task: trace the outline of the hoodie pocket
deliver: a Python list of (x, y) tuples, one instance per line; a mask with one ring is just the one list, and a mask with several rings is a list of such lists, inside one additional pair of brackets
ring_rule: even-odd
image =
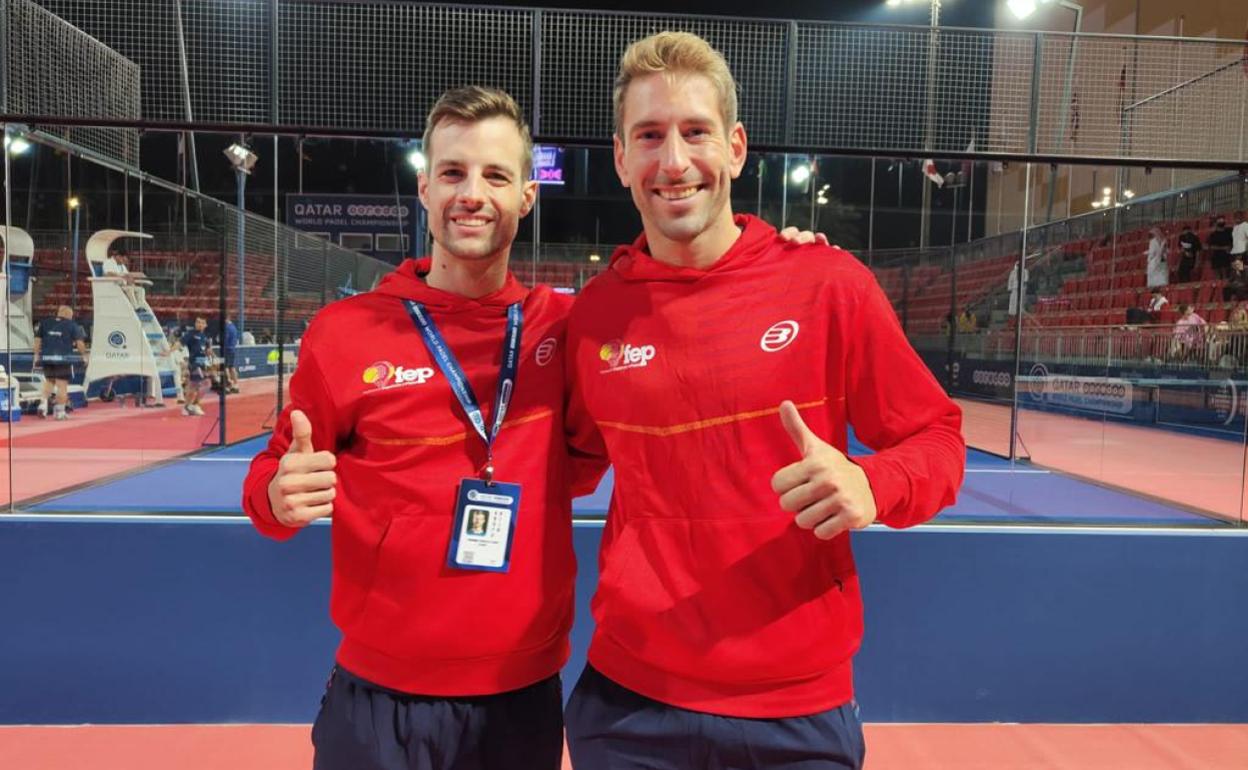
[(560, 632), (570, 601), (571, 580), (565, 596), (541, 595), (540, 569), (525, 568), (514, 560), (508, 573), (479, 572), (446, 567), (451, 525), (449, 517), (398, 516), (393, 519), (379, 547), (374, 577), (362, 613), (347, 633), (356, 640), (396, 658), (460, 660), (508, 655), (543, 645)]
[(807, 531), (798, 529), (786, 514), (740, 519), (637, 518), (629, 521), (605, 557), (594, 611), (600, 631), (637, 658), (658, 669), (714, 681), (746, 683), (799, 679), (828, 670), (850, 658), (861, 638), (861, 606), (848, 537), (823, 542)]

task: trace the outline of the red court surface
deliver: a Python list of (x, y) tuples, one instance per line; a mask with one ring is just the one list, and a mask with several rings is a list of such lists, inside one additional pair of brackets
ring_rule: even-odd
[[(1241, 521), (1245, 511), (1245, 448), (1242, 442), (1199, 436), (1169, 430), (1021, 409), (1017, 421), (1019, 456), (1029, 456), (1033, 464), (1177, 504), (1232, 521)], [(1010, 412), (1008, 405), (956, 399), (965, 412), (963, 432), (970, 446), (1004, 456), (1009, 456)]]
[[(23, 501), (156, 464), (219, 443), (219, 395), (213, 392), (203, 397), (204, 417), (183, 416), (180, 405), (169, 399), (165, 408), (143, 409), (93, 401), (87, 408), (74, 411), (69, 420), (61, 422), (25, 415), (19, 422), (0, 424), (0, 506)], [(266, 431), (276, 405), (276, 378), (256, 378), (240, 382), (241, 393), (228, 395), (226, 443), (233, 443)]]
[[(868, 758), (865, 770), (1243, 770), (1248, 754), (1248, 725), (1037, 725), (981, 724), (954, 725), (872, 724), (867, 726)], [(0, 767), (10, 770), (169, 770), (304, 770), (312, 765), (308, 725), (182, 725), (152, 726), (0, 727)], [(579, 768), (583, 770), (609, 770), (605, 768)]]

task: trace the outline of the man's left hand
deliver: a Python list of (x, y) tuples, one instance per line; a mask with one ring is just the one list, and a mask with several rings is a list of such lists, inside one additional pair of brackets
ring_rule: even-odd
[(837, 448), (823, 441), (806, 426), (792, 401), (784, 401), (780, 408), (780, 418), (788, 434), (802, 455), (800, 460), (777, 471), (772, 480), (772, 488), (779, 496), (782, 509), (796, 514), (795, 521), (800, 528), (814, 531), (815, 536), (826, 541), (849, 529), (863, 529), (876, 520), (877, 512), (874, 497), (864, 471)]
[(791, 226), (779, 231), (779, 237), (789, 245), (806, 245), (811, 244), (828, 245), (829, 241), (824, 233), (816, 233), (808, 230), (800, 231), (796, 226)]

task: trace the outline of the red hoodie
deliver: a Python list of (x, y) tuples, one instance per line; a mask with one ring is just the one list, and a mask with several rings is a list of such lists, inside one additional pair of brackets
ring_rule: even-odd
[[(571, 536), (571, 496), (590, 491), (603, 469), (600, 464), (570, 460), (565, 438), (564, 334), (569, 300), (545, 287), (528, 290), (511, 275), (501, 291), (475, 300), (431, 288), (419, 277), (430, 268), (428, 259), (406, 262), (371, 292), (334, 303), (318, 313), (303, 338), (297, 370), (291, 380), (290, 406), (282, 413), (268, 447), (254, 459), (244, 485), (244, 508), (261, 533), (283, 540), (298, 532), (275, 521), (266, 491), (290, 442), (289, 409), (303, 409), (312, 423), (314, 448), (337, 453), (338, 493), (333, 505), (331, 617), (344, 635), (336, 658), (345, 668), (374, 683), (404, 692), (448, 696), (491, 694), (523, 687), (557, 673), (568, 658), (575, 570)], [(494, 449), (497, 479), (523, 485), (508, 573), (456, 570), (446, 565), (458, 480), (475, 476), (485, 459), (485, 449), (401, 302), (406, 297), (424, 303), (461, 364), (489, 425), (501, 362), (507, 305), (520, 301), (523, 309), (522, 348), (515, 393)], [(423, 370), (417, 377), (403, 377), (401, 370)]]
[[(706, 270), (672, 267), (648, 256), (644, 238), (614, 253), (609, 270), (589, 284), (574, 304), (568, 329), (574, 416), (586, 412), (598, 426), (615, 469), (614, 492), (600, 556), (600, 582), (592, 605), (596, 626), (588, 660), (604, 675), (641, 694), (678, 707), (731, 716), (765, 718), (813, 714), (843, 704), (853, 697), (851, 662), (862, 637), (862, 602), (848, 535), (825, 542), (798, 528), (769, 485), (775, 471), (801, 458), (777, 415), (781, 400), (793, 400), (813, 432), (845, 451), (849, 424), (876, 455), (854, 458), (868, 476), (882, 523), (898, 528), (922, 522), (953, 501), (965, 461), (960, 414), (908, 343), (888, 302), (869, 270), (847, 252), (825, 246), (783, 247), (772, 227), (751, 216), (736, 217), (744, 232), (728, 252)], [(589, 449), (593, 438), (587, 429), (572, 438)]]

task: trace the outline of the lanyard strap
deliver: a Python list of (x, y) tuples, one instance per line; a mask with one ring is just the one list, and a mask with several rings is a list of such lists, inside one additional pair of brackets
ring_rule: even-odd
[(487, 453), (486, 481), (492, 480), (492, 447), (498, 435), (513, 394), (518, 371), (522, 325), (522, 313), (520, 302), (508, 305), (506, 330), (503, 343), (503, 354), (493, 412), (494, 418), (488, 434), (478, 401), (467, 380), (465, 373), (423, 304), (405, 299), (405, 306), (434, 360), (447, 379), (460, 404), (472, 425), (485, 444)]

